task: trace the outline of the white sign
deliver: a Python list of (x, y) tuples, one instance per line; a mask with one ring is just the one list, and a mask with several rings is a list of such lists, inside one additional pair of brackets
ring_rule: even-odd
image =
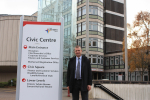
[(59, 84), (61, 81), (59, 80), (59, 76), (60, 50), (60, 29), (61, 23), (45, 22), (23, 22), (23, 33), (22, 37), (21, 64), (22, 65), (18, 67), (21, 67), (20, 80), (19, 100), (58, 100), (59, 98)]
[(118, 75), (118, 80), (121, 81), (122, 81), (122, 75)]

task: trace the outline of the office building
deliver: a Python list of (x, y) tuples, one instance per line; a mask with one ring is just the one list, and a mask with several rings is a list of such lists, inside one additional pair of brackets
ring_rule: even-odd
[(63, 64), (64, 72), (64, 85), (65, 87), (66, 75), (67, 64), (68, 62), (70, 57), (74, 56), (73, 53), (73, 49), (75, 45), (74, 41), (75, 41), (74, 37), (76, 37), (76, 45), (80, 45), (82, 49), (84, 55), (88, 56), (88, 57), (91, 62), (92, 71), (93, 79), (96, 80), (106, 79), (111, 80), (118, 80), (118, 75), (122, 75), (122, 80), (125, 80), (125, 64), (123, 60), (123, 54), (122, 50), (123, 44), (122, 46), (123, 39), (126, 33), (126, 15), (125, 0), (88, 0), (89, 2), (85, 0), (39, 0), (38, 21), (53, 21), (55, 22), (60, 21), (61, 15), (64, 19), (64, 66)]

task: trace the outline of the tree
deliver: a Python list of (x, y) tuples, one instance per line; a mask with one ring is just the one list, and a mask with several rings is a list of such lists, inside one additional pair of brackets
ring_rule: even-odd
[[(127, 44), (130, 44), (128, 51), (128, 59), (129, 71), (132, 72), (136, 70), (140, 71), (141, 76), (143, 76), (144, 72), (148, 70), (148, 66), (150, 63), (150, 56), (149, 52), (150, 50), (149, 43), (150, 45), (149, 41), (150, 37), (149, 39), (150, 23), (150, 13), (148, 12), (142, 12), (144, 11), (139, 12), (135, 17), (135, 21), (134, 19), (133, 25), (127, 24), (127, 28), (129, 33), (128, 36), (129, 41), (130, 39), (130, 43)], [(123, 51), (124, 53), (124, 41), (123, 43)], [(141, 77), (141, 78), (143, 82), (143, 77)], [(125, 53), (124, 55), (123, 53), (123, 58), (124, 58)]]

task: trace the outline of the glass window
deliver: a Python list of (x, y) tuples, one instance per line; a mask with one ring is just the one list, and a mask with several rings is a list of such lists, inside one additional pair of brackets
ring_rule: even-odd
[(100, 57), (98, 57), (98, 64), (100, 64)]
[(82, 47), (85, 47), (86, 43), (85, 45), (85, 38), (83, 38), (82, 41)]
[(89, 22), (89, 30), (93, 30), (98, 31), (98, 23), (96, 22)]
[(100, 32), (103, 33), (103, 24), (101, 24), (101, 28), (100, 26), (101, 29)]
[(103, 49), (103, 40), (99, 39), (98, 40), (98, 47), (102, 49)]
[(81, 24), (78, 24), (78, 32), (81, 32)]
[(103, 18), (103, 9), (98, 7), (98, 15)]
[(123, 65), (124, 64), (123, 57), (124, 56), (120, 56), (120, 65)]
[(103, 57), (101, 55), (101, 65), (103, 65)]
[(96, 63), (96, 58), (91, 59), (93, 60), (93, 63)]
[(71, 27), (69, 27), (68, 30), (68, 36), (72, 35), (71, 34)]
[(93, 46), (97, 46), (97, 41), (93, 41)]
[(78, 13), (78, 17), (82, 16), (81, 15), (81, 9), (80, 7), (77, 11)]
[(115, 65), (119, 65), (119, 57), (117, 55), (115, 58)]
[(66, 32), (64, 32), (64, 36), (65, 36), (69, 35), (67, 33), (68, 29), (66, 27), (64, 31)]
[(107, 57), (106, 60), (106, 66), (109, 66), (109, 57)]
[(86, 13), (86, 6), (82, 7), (82, 15), (85, 15)]
[(102, 33), (103, 33), (103, 24), (99, 23), (98, 24), (98, 31)]
[(89, 45), (91, 48), (91, 41), (89, 39)]
[(89, 14), (97, 15), (98, 11), (98, 7), (96, 6), (89, 6)]
[(81, 39), (78, 39), (78, 45), (81, 46)]
[(86, 30), (86, 22), (83, 22), (82, 25), (82, 31)]
[(110, 57), (110, 65), (114, 65), (114, 57)]
[(97, 22), (93, 22), (93, 30), (96, 30), (97, 32), (98, 28)]
[(71, 21), (71, 14), (69, 12), (68, 17), (68, 21)]
[(89, 38), (89, 46), (92, 47), (97, 47), (98, 41), (98, 39), (94, 38)]

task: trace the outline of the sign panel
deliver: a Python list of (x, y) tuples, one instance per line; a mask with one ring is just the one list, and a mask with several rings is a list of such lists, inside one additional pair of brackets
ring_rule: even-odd
[(17, 66), (20, 67), (20, 74), (19, 93), (19, 100), (59, 100), (59, 83), (61, 82), (59, 74), (60, 70), (59, 64), (61, 59), (60, 56), (60, 33), (61, 23), (47, 22), (25, 22), (24, 20), (23, 25), (22, 45), (21, 54), (21, 66)]
[(118, 80), (121, 81), (122, 81), (122, 75), (118, 75)]

